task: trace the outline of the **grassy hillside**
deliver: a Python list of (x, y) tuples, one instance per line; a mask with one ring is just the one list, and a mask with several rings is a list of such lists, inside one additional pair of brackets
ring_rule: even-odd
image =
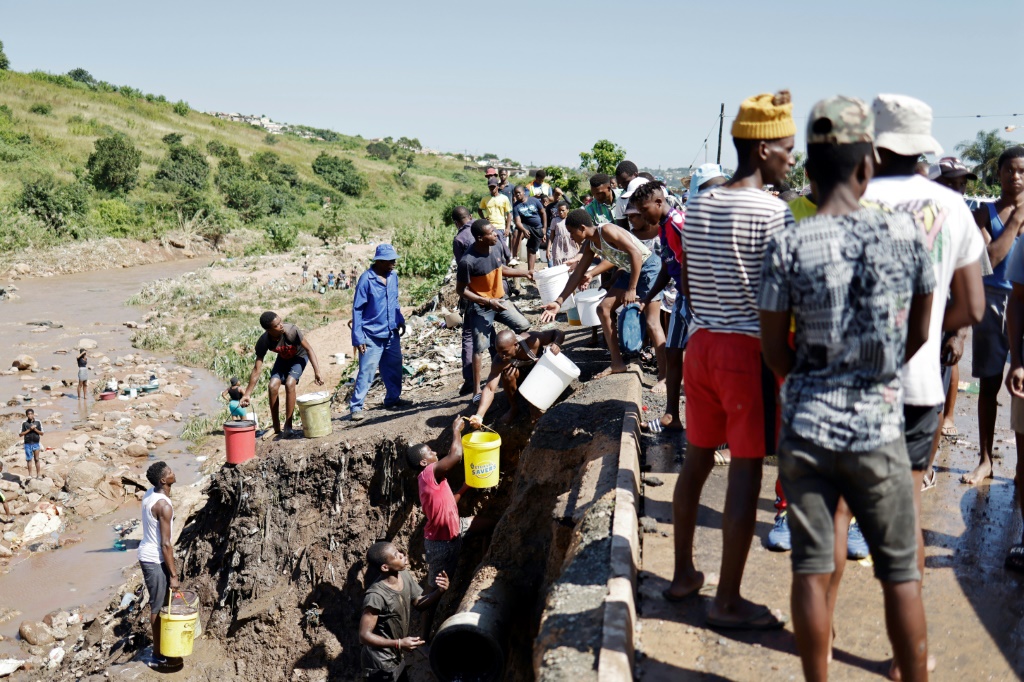
[[(338, 135), (330, 141), (309, 140), (288, 134), (272, 136), (248, 124), (224, 121), (131, 89), (83, 83), (38, 72), (27, 74), (0, 70), (0, 251), (101, 236), (153, 239), (180, 227), (180, 213), (186, 220), (202, 207), (207, 217), (203, 230), (216, 233), (249, 226), (267, 232), (267, 248), (287, 248), (288, 231), (294, 228), (313, 233), (325, 222), (342, 226), (342, 237), (357, 240), (382, 236), (402, 227), (408, 241), (413, 233), (439, 222), (443, 208), (457, 192), (482, 193), (482, 178), (463, 170), (462, 162), (418, 154), (401, 178), (401, 160), (380, 161), (366, 154), (367, 139)], [(99, 139), (119, 134), (126, 136), (141, 155), (137, 185), (126, 193), (96, 189), (85, 166)], [(167, 181), (168, 173), (160, 170), (176, 144), (203, 158), (210, 168), (204, 183), (183, 190), (190, 179)], [(323, 153), (350, 161), (361, 178), (357, 197), (331, 186), (329, 177), (313, 173), (312, 163)], [(423, 198), (428, 185), (438, 183), (443, 194), (432, 201)], [(235, 160), (234, 176), (220, 166)], [(331, 197), (332, 210), (323, 210), (324, 197)], [(165, 140), (169, 134), (181, 135), (180, 140)], [(34, 200), (25, 200), (27, 185)]]

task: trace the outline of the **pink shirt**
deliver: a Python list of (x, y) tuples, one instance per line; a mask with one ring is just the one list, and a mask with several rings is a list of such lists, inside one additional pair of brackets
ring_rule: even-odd
[(457, 505), (453, 494), (446, 479), (438, 483), (435, 476), (435, 462), (428, 465), (420, 474), (418, 480), (420, 502), (426, 519), (424, 534), (426, 540), (448, 541), (458, 537), (461, 529)]

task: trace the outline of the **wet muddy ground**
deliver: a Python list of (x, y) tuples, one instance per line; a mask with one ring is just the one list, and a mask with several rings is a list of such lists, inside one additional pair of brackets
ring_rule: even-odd
[[(1009, 430), (1009, 395), (1002, 389), (996, 433), (996, 476), (975, 488), (959, 483), (959, 477), (975, 467), (978, 451), (977, 396), (960, 391), (956, 409), (957, 440), (943, 439), (936, 461), (938, 485), (923, 495), (926, 562), (923, 590), (929, 634), (929, 651), (938, 660), (934, 680), (1012, 680), (1024, 677), (1024, 577), (1002, 568), (1007, 549), (1021, 540), (1021, 523), (1012, 486), (1016, 459), (1013, 431)], [(647, 466), (643, 513), (657, 520), (656, 529), (642, 535), (643, 562), (639, 585), (638, 678), (645, 680), (772, 680), (803, 679), (790, 625), (776, 633), (726, 633), (707, 629), (704, 614), (713, 592), (705, 589), (700, 597), (680, 604), (669, 604), (660, 595), (671, 579), (673, 557), (671, 515), (671, 495), (681, 463), (682, 438), (647, 438)], [(847, 563), (836, 612), (836, 640), (830, 678), (838, 680), (876, 680), (886, 673), (892, 652), (886, 634), (880, 589), (873, 577), (870, 560)], [(744, 577), (744, 597), (790, 613), (790, 554), (769, 552), (764, 541), (774, 521), (774, 486), (778, 468), (770, 458), (764, 469), (756, 529)], [(718, 573), (721, 555), (721, 519), (728, 468), (716, 466), (703, 493), (696, 538), (698, 570)], [(971, 381), (969, 345), (960, 366), (962, 381)], [(652, 400), (647, 414), (659, 416), (662, 408)]]

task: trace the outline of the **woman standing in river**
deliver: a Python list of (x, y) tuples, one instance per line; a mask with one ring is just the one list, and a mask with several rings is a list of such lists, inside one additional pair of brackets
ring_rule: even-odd
[(87, 396), (87, 385), (89, 377), (87, 363), (87, 352), (85, 348), (80, 348), (77, 358), (78, 372), (78, 379), (77, 394), (79, 399), (85, 399)]

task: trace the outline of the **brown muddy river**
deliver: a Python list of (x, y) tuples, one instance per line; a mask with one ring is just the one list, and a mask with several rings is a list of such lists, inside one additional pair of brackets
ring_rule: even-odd
[[(145, 282), (179, 275), (207, 266), (209, 261), (198, 259), (16, 282), (19, 299), (0, 303), (0, 366), (6, 368), (14, 357), (23, 353), (33, 356), (45, 371), (35, 376), (59, 383), (61, 379), (75, 380), (76, 368), (72, 351), (81, 337), (97, 340), (101, 352), (111, 358), (137, 352), (131, 345), (131, 332), (122, 323), (140, 318), (142, 313), (124, 304)], [(16, 609), (22, 614), (0, 625), (0, 636), (13, 641), (22, 620), (38, 620), (54, 609), (89, 606), (112, 595), (112, 588), (122, 584), (122, 569), (137, 562), (135, 550), (121, 551), (114, 549), (114, 525), (138, 516), (139, 503), (132, 500), (110, 515), (72, 525), (63, 536), (81, 538), (81, 542), (57, 550), (32, 553), (23, 550), (12, 558), (8, 573), (0, 575), (0, 606)], [(35, 407), (46, 428), (42, 446), (60, 447), (74, 426), (92, 411), (92, 397), (84, 404), (70, 396)], [(200, 476), (195, 456), (188, 452), (189, 443), (173, 438), (150, 453), (150, 459), (165, 459), (176, 472), (179, 486), (192, 483)], [(216, 398), (221, 388), (213, 375), (195, 369), (192, 394), (175, 409), (185, 415), (217, 410)], [(0, 403), (23, 391), (24, 376), (0, 376)], [(64, 327), (38, 332), (25, 323), (50, 319)], [(153, 426), (177, 435), (184, 423), (170, 422)], [(0, 642), (0, 653), (18, 651), (15, 641)], [(55, 412), (62, 413), (62, 425), (46, 424), (44, 420)], [(23, 459), (6, 472), (24, 476)], [(16, 429), (21, 419), (7, 421), (1, 428)], [(21, 412), (21, 408), (2, 407), (0, 413)], [(62, 365), (58, 373), (48, 369), (53, 364)], [(172, 363), (171, 356), (155, 356)]]

